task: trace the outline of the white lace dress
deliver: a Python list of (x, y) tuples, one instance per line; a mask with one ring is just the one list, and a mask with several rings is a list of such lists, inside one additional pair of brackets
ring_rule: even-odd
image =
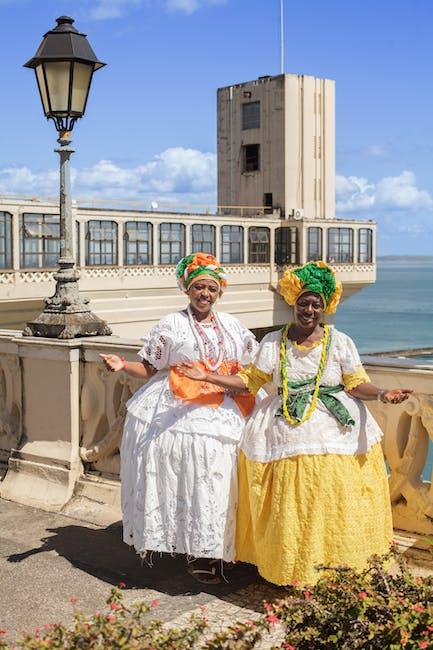
[[(174, 395), (169, 384), (169, 368), (186, 361), (199, 361), (199, 349), (185, 310), (164, 317), (146, 336), (139, 356), (159, 371), (132, 397), (128, 404), (121, 449), (121, 490), (124, 534), (124, 540), (143, 556), (149, 551), (185, 553), (191, 556), (234, 560), (237, 495), (237, 449), (246, 421), (233, 398), (226, 393), (218, 408), (185, 402)], [(230, 315), (221, 313), (219, 317), (225, 336), (225, 358), (246, 365), (250, 362), (256, 349), (256, 342), (252, 333), (242, 327), (238, 320)], [(216, 335), (213, 327), (208, 327), (205, 334), (217, 345)]]

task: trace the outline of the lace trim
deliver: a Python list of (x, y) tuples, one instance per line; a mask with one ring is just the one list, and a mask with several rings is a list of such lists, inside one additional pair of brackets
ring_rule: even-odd
[(363, 366), (359, 364), (355, 369), (354, 373), (343, 374), (343, 380), (344, 386), (346, 391), (351, 391), (359, 385), (363, 383), (370, 383), (371, 381)]

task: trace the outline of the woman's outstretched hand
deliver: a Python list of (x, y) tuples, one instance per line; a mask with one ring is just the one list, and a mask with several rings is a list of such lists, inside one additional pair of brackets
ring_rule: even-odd
[(209, 375), (203, 369), (198, 366), (188, 363), (182, 363), (184, 364), (177, 365), (176, 368), (177, 371), (184, 376), (195, 381), (206, 381)]
[(102, 360), (106, 369), (110, 370), (112, 372), (116, 372), (120, 370), (124, 369), (124, 361), (120, 357), (116, 355), (104, 354), (99, 354), (99, 356)]
[(382, 402), (387, 403), (393, 404), (397, 404), (401, 403), (410, 397), (414, 390), (406, 389), (396, 389), (392, 390), (383, 390), (380, 398)]

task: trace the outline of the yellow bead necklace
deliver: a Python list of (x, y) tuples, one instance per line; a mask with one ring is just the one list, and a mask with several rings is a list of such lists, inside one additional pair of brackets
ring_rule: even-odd
[(287, 369), (286, 347), (289, 330), (292, 324), (290, 323), (285, 326), (282, 332), (280, 346), (280, 370), (282, 382), (282, 412), (288, 423), (294, 426), (299, 426), (309, 419), (316, 407), (319, 393), (321, 380), (325, 369), (329, 345), (329, 339), (330, 333), (328, 324), (323, 325), (324, 332), (322, 342), (322, 351), (317, 374), (315, 380), (315, 384), (310, 405), (306, 412), (300, 421), (295, 420), (289, 413), (287, 407), (287, 401), (289, 390), (288, 384)]

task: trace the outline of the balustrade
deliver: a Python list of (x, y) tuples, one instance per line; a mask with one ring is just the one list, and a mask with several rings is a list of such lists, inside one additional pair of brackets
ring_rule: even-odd
[[(6, 498), (48, 509), (69, 509), (87, 481), (87, 501), (81, 498), (80, 507), (89, 518), (93, 516), (92, 492), (96, 476), (100, 485), (106, 483), (117, 493), (119, 489), (119, 452), (127, 401), (140, 385), (140, 380), (131, 378), (122, 373), (109, 373), (99, 361), (98, 353), (107, 351), (124, 355), (133, 360), (139, 348), (139, 341), (99, 338), (69, 342), (25, 340), (12, 331), (0, 331), (0, 459), (5, 467), (9, 455), (9, 469), (0, 492)], [(433, 534), (433, 494), (432, 479), (433, 433), (433, 368), (387, 358), (366, 357), (366, 367), (374, 383), (384, 388), (400, 386), (413, 388), (415, 394), (399, 406), (372, 402), (367, 403), (384, 432), (383, 445), (389, 472), (389, 482), (395, 528), (408, 534), (421, 536)], [(54, 399), (50, 385), (56, 386), (63, 381), (64, 385), (62, 399)], [(114, 520), (120, 514), (110, 498), (105, 505)], [(57, 485), (67, 482), (69, 487), (61, 489), (61, 498), (52, 497)], [(33, 479), (37, 476), (39, 488), (35, 497)], [(51, 421), (47, 416), (46, 409), (51, 409)]]

